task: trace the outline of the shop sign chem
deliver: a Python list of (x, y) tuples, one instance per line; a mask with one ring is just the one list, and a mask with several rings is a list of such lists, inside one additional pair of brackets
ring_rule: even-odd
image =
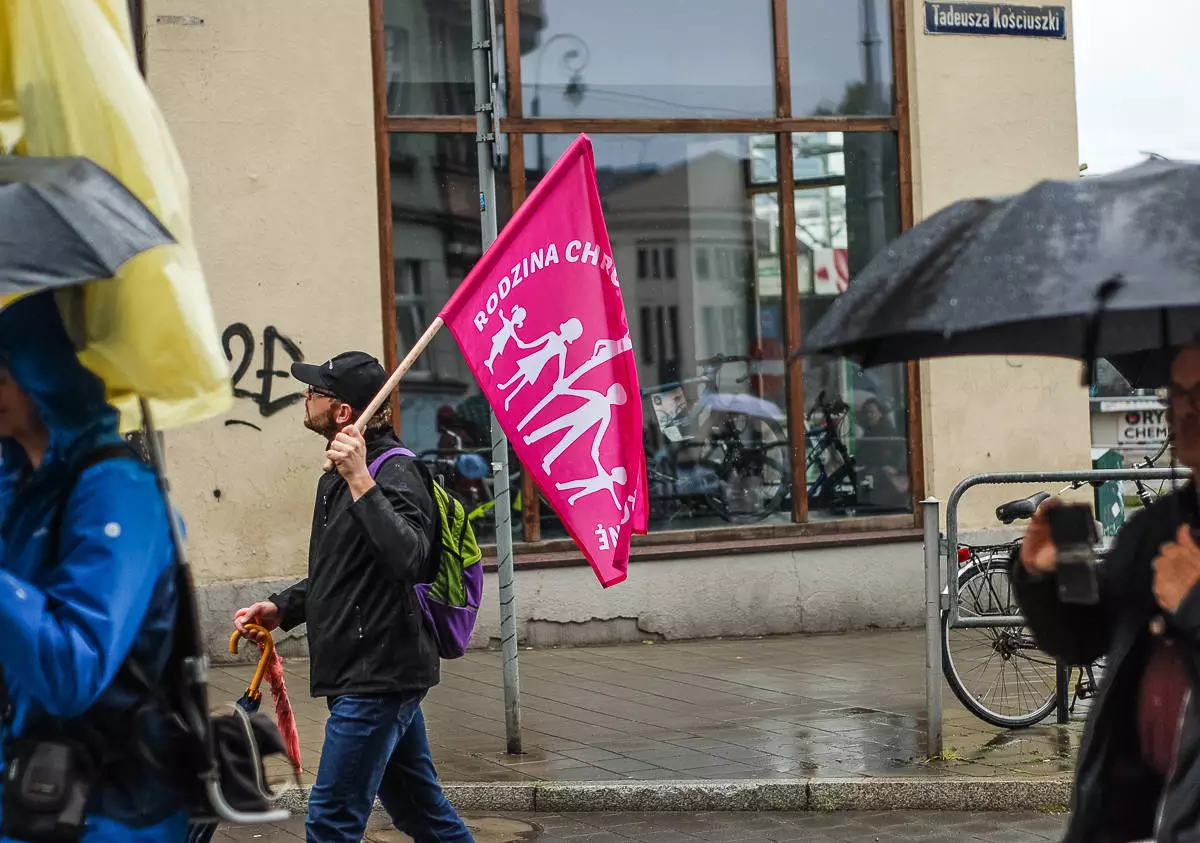
[(1123, 415), (1118, 425), (1117, 444), (1122, 445), (1148, 445), (1161, 443), (1169, 437), (1166, 409), (1144, 409), (1142, 410), (1130, 410)]

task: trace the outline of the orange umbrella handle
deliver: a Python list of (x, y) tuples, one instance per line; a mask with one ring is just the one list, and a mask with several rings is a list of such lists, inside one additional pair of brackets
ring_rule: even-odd
[[(255, 630), (265, 637), (264, 643), (259, 643), (261, 653), (256, 672), (252, 681), (247, 691), (247, 695), (252, 699), (256, 699), (262, 695), (259, 689), (264, 676), (267, 663), (274, 651), (274, 643), (269, 631), (260, 625), (250, 623), (246, 625), (247, 629)], [(238, 642), (242, 635), (241, 631), (235, 629), (229, 644), (230, 652), (235, 655), (238, 653)]]

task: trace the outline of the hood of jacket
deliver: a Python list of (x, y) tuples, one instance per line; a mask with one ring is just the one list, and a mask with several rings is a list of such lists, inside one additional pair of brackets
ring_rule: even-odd
[[(52, 294), (39, 293), (20, 300), (0, 312), (0, 360), (34, 404), (41, 420), (50, 432), (49, 448), (42, 464), (28, 479), (31, 487), (64, 482), (75, 462), (97, 447), (120, 442), (117, 411), (107, 403), (103, 382), (82, 364), (65, 329)], [(0, 496), (6, 491), (10, 493), (30, 466), (24, 450), (15, 440), (0, 437)]]

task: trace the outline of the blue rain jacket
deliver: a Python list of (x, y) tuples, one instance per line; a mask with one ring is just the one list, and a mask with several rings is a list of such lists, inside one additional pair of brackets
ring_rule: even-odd
[[(147, 677), (159, 680), (171, 648), (176, 602), (172, 547), (165, 504), (149, 466), (127, 458), (107, 460), (85, 469), (71, 493), (61, 525), (57, 554), (48, 546), (48, 528), (75, 466), (99, 445), (120, 443), (116, 412), (105, 402), (103, 384), (78, 361), (51, 297), (40, 293), (0, 311), (0, 360), (35, 405), (50, 434), (49, 450), (41, 466), (33, 472), (22, 448), (14, 440), (0, 439), (0, 664), (14, 710), (11, 735), (21, 736), (46, 719), (58, 722), (101, 711), (130, 711), (140, 694), (134, 684), (114, 680), (126, 655), (132, 653)], [(166, 776), (147, 766), (138, 780), (104, 781), (84, 835), (85, 843), (183, 841), (187, 835), (187, 815), (182, 796)], [(146, 735), (161, 735), (162, 719), (143, 713), (134, 718)]]

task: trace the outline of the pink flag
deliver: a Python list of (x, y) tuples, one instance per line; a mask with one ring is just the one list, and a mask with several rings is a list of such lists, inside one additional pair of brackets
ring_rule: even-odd
[(441, 313), (523, 466), (532, 475), (605, 588), (626, 579), (632, 533), (646, 533), (648, 510), (641, 399), (630, 333), (598, 192), (592, 146), (586, 135), (580, 135), (540, 182), (460, 286)]

